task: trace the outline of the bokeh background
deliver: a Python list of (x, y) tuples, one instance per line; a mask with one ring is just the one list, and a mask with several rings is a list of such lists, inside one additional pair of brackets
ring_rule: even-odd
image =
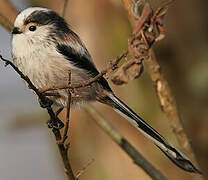
[[(184, 0), (175, 2), (169, 9), (165, 22), (166, 38), (154, 46), (157, 58), (176, 98), (180, 114), (186, 131), (190, 139), (195, 153), (205, 177), (208, 177), (208, 76), (208, 5), (207, 1)], [(1, 179), (8, 180), (44, 179), (57, 180), (65, 179), (62, 163), (53, 136), (48, 129), (45, 123), (48, 117), (45, 111), (40, 108), (36, 97), (25, 87), (23, 82), (10, 67), (5, 68), (0, 62), (0, 169)], [(99, 70), (105, 68), (109, 60), (113, 59), (127, 48), (127, 40), (131, 33), (130, 25), (121, 0), (69, 0), (65, 16), (74, 31), (80, 35), (92, 56)], [(82, 180), (119, 180), (150, 179), (141, 169), (134, 165), (131, 159), (100, 129), (95, 124), (92, 119), (83, 109), (72, 111), (70, 126), (70, 139), (71, 143), (70, 154), (72, 165), (74, 172), (80, 170), (89, 160), (94, 159), (94, 161), (80, 178)], [(110, 83), (116, 94), (138, 113), (173, 144), (179, 146), (169, 126), (167, 119), (160, 109), (153, 86), (148, 74), (144, 71), (143, 75), (138, 79), (131, 82), (127, 85), (119, 87)], [(96, 107), (131, 143), (158, 169), (170, 180), (186, 180), (199, 179), (198, 175), (190, 174), (181, 170), (174, 165), (150, 142), (138, 132), (121, 117), (109, 108), (97, 103)], [(20, 11), (29, 6), (39, 6), (51, 8), (59, 13), (63, 10), (63, 0), (11, 0), (14, 6)], [(0, 53), (5, 57), (11, 59), (11, 35), (0, 26)], [(5, 0), (0, 0), (0, 10), (6, 17), (10, 16), (1, 8)], [(148, 0), (156, 7), (160, 4), (161, 0)]]

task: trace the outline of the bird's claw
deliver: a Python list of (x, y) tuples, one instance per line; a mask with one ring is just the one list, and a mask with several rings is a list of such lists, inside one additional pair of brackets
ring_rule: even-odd
[(42, 99), (38, 98), (39, 103), (42, 108), (47, 108), (51, 107), (51, 106), (53, 103), (53, 101), (47, 98), (44, 99), (44, 102)]
[(56, 118), (55, 122), (53, 119), (49, 119), (47, 122), (48, 128), (61, 129), (64, 127), (64, 123), (58, 118)]

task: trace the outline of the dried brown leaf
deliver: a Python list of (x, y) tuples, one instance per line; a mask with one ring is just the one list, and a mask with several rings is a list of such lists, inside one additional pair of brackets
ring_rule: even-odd
[(133, 60), (129, 61), (121, 66), (116, 73), (112, 76), (111, 80), (114, 84), (118, 85), (127, 84), (128, 82), (137, 78), (142, 74), (143, 70), (143, 65), (141, 61), (140, 59), (140, 61), (136, 60)]

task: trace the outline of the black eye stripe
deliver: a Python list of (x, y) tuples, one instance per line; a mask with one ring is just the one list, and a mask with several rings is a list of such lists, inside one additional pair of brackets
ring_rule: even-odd
[(35, 31), (36, 30), (36, 26), (30, 26), (29, 29), (31, 31)]
[[(38, 26), (49, 25), (53, 25), (52, 33), (53, 32), (58, 33), (59, 36), (61, 36), (66, 33), (69, 33), (70, 30), (67, 23), (66, 24), (65, 20), (56, 13), (52, 11), (47, 11), (37, 10), (32, 13), (25, 19), (24, 24), (26, 25), (30, 23), (34, 23), (38, 25)], [(58, 28), (58, 32), (57, 30)]]

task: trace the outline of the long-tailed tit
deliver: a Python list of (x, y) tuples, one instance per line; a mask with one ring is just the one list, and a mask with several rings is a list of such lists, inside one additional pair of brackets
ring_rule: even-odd
[[(69, 79), (69, 70), (71, 73), (71, 83), (81, 83), (99, 74), (99, 73), (95, 66), (89, 53), (77, 34), (73, 32), (63, 18), (53, 11), (45, 8), (32, 7), (22, 11), (17, 17), (14, 24), (12, 43), (12, 52), (15, 65), (21, 70), (23, 74), (27, 76), (37, 88), (42, 88), (49, 86), (68, 85)], [(190, 172), (200, 173), (193, 165), (187, 157), (169, 143), (157, 132), (115, 95), (109, 86), (107, 81), (102, 76), (99, 80), (88, 86), (76, 89), (74, 91), (75, 96), (72, 96), (71, 103), (72, 107), (82, 104), (86, 102), (97, 101), (108, 105), (125, 116), (127, 120), (147, 137), (168, 157), (178, 166), (183, 169)], [(57, 90), (56, 92), (60, 96), (49, 97), (53, 102), (53, 108), (57, 107), (61, 108), (66, 107), (68, 95), (67, 90)]]

